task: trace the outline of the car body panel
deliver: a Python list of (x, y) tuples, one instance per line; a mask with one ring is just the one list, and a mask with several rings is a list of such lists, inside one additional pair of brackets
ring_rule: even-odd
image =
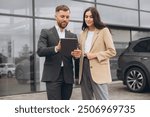
[(0, 66), (0, 72), (1, 76), (4, 75), (8, 75), (6, 76), (11, 77), (15, 75), (15, 64), (13, 63), (1, 63)]
[[(146, 37), (132, 42), (129, 42), (129, 45), (125, 51), (119, 56), (118, 61), (117, 75), (118, 79), (123, 81), (123, 84), (127, 85), (126, 84), (126, 77), (125, 79), (126, 74), (129, 69), (134, 67), (139, 68), (143, 71), (146, 76), (147, 84), (148, 85), (150, 86), (150, 49), (146, 52), (145, 52), (138, 47), (139, 45), (140, 47), (140, 43), (141, 43), (145, 44), (143, 42), (148, 40), (149, 43), (150, 41), (150, 37)], [(140, 50), (135, 50), (138, 49)], [(148, 46), (150, 46), (149, 44)]]

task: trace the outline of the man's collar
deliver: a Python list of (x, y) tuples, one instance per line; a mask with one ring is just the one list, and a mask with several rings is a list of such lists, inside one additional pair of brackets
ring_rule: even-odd
[[(60, 28), (56, 23), (55, 26), (55, 27), (57, 31), (62, 32)], [(65, 30), (66, 29), (63, 29), (63, 33)]]

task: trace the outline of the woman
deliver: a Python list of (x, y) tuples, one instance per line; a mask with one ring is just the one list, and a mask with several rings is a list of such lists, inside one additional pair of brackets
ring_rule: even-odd
[(90, 7), (85, 10), (85, 11), (83, 15), (83, 21), (82, 28), (83, 32), (80, 35), (79, 40), (80, 50), (74, 50), (74, 52), (72, 52), (72, 55), (77, 58), (81, 57), (80, 58), (80, 62), (79, 77), (79, 82), (81, 85), (82, 98), (85, 100), (90, 100), (94, 98), (94, 97), (98, 100), (105, 100), (109, 99), (107, 84), (112, 82), (111, 76), (109, 58), (110, 58), (116, 55), (116, 51), (113, 42), (111, 34), (109, 30), (102, 22), (99, 14), (95, 7)]

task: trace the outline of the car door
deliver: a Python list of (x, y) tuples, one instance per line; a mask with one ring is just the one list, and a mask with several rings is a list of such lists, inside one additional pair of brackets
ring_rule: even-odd
[(136, 45), (133, 49), (135, 53), (137, 53), (139, 58), (140, 58), (141, 63), (145, 65), (148, 71), (150, 72), (150, 39), (146, 40), (143, 40), (136, 44)]

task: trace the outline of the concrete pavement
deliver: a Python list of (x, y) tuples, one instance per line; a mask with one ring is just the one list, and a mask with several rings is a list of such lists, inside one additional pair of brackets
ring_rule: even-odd
[[(134, 93), (127, 90), (126, 86), (123, 85), (121, 81), (113, 81), (110, 85), (109, 83), (109, 88), (110, 100), (150, 100), (150, 91), (149, 91), (142, 93)], [(0, 100), (47, 100), (46, 93), (47, 92), (37, 92), (39, 93), (34, 93), (24, 94), (16, 95), (6, 96), (0, 97)], [(82, 99), (81, 96), (80, 86), (75, 86), (73, 90), (73, 94), (72, 95), (71, 100), (80, 100)]]

